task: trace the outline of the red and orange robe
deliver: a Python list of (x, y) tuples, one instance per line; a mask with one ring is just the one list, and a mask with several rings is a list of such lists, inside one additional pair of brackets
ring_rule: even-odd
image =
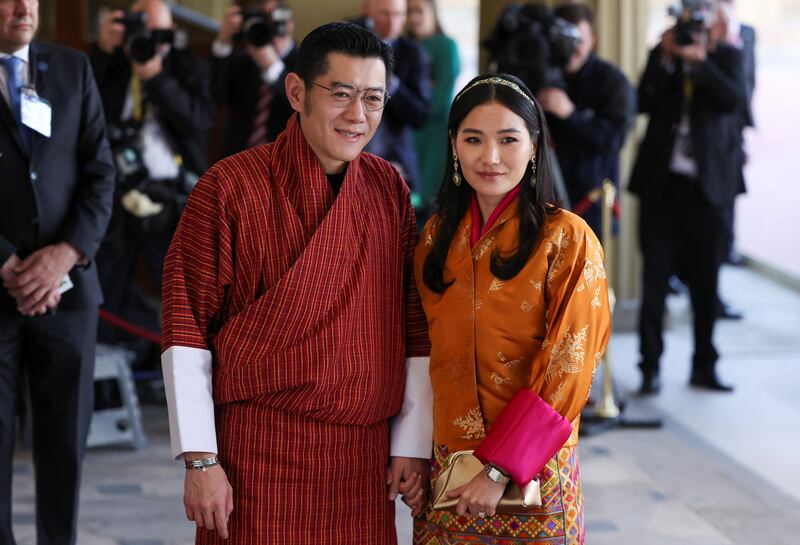
[(415, 260), (417, 282), (429, 327), (431, 346), (430, 374), (434, 398), (434, 446), (433, 477), (446, 464), (449, 453), (478, 447), (515, 393), (524, 388), (530, 389), (573, 424), (573, 434), (539, 474), (543, 505), (526, 516), (500, 515), (483, 519), (430, 509), (415, 521), (414, 542), (418, 545), (452, 545), (470, 543), (494, 543), (487, 536), (500, 539), (496, 543), (570, 545), (584, 542), (583, 511), (576, 450), (580, 412), (586, 403), (596, 368), (604, 352), (610, 332), (610, 313), (602, 248), (590, 228), (577, 216), (564, 210), (549, 214), (530, 260), (515, 277), (504, 282), (492, 274), (488, 265), (494, 252), (506, 255), (516, 250), (518, 238), (517, 200), (512, 200), (482, 236), (471, 242), (472, 229), (480, 229), (480, 215), (469, 210), (458, 227), (446, 259), (444, 281), (455, 281), (442, 295), (431, 291), (422, 282), (422, 268), (436, 232), (436, 217), (430, 220), (422, 233)]
[[(336, 198), (295, 116), (274, 144), (254, 148), (221, 161), (204, 175), (191, 195), (166, 259), (163, 289), (163, 365), (169, 402), (173, 455), (189, 451), (217, 451), (234, 491), (234, 508), (229, 525), (231, 544), (394, 544), (394, 505), (388, 501), (384, 475), (389, 451), (388, 421), (403, 405), (406, 358), (428, 355), (427, 331), (413, 279), (413, 253), (418, 235), (407, 187), (395, 169), (378, 157), (362, 154), (349, 164), (340, 192)], [(197, 544), (223, 543), (213, 531), (198, 530)]]

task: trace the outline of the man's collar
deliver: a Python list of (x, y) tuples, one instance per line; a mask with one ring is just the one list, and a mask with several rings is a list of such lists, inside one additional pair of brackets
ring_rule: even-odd
[(23, 48), (17, 50), (11, 54), (0, 52), (0, 57), (4, 58), (5, 57), (9, 57), (11, 56), (16, 57), (22, 60), (27, 64), (29, 62), (30, 44), (26, 44)]

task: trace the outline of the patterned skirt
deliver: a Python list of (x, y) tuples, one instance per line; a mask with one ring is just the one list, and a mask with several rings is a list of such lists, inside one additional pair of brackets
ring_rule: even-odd
[[(542, 499), (542, 506), (525, 515), (497, 515), (483, 518), (458, 515), (454, 512), (435, 510), (430, 507), (414, 521), (413, 545), (457, 545), (480, 544), (503, 545), (583, 545), (585, 538), (584, 520), (578, 462), (577, 447), (563, 447), (547, 464), (539, 475)], [(435, 477), (447, 462), (448, 448), (442, 445), (435, 445), (430, 476)]]
[(215, 531), (197, 529), (196, 544), (201, 545), (352, 545), (359, 543), (382, 545), (397, 545), (394, 521), (394, 503), (388, 501), (385, 474), (388, 456), (388, 427), (386, 422), (366, 427), (337, 425), (313, 420), (305, 416), (275, 410), (256, 400), (225, 405), (217, 413), (217, 432), (220, 459), (233, 488), (234, 508), (229, 521), (230, 538), (226, 541), (219, 539)]

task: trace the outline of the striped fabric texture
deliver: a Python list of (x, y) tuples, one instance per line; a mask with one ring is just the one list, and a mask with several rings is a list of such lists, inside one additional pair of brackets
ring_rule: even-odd
[[(382, 477), (388, 454), (386, 420), (400, 410), (403, 397), (405, 357), (429, 355), (426, 325), (413, 279), (413, 254), (418, 234), (408, 189), (399, 174), (385, 161), (364, 153), (350, 163), (339, 195), (335, 199), (320, 164), (305, 139), (295, 115), (275, 143), (250, 149), (221, 161), (206, 173), (193, 191), (166, 258), (163, 289), (163, 350), (174, 345), (206, 349), (213, 353), (213, 388), (221, 459), (234, 487), (235, 512), (231, 521), (232, 544), (303, 543), (360, 543), (366, 535), (371, 543), (394, 543), (393, 523)], [(201, 531), (197, 543), (214, 543), (216, 538)]]

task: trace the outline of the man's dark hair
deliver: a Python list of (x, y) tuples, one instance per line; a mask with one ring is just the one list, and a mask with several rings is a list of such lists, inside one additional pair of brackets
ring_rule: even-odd
[(371, 31), (355, 23), (343, 22), (333, 22), (318, 27), (305, 37), (299, 47), (295, 64), (294, 70), (303, 80), (307, 88), (311, 87), (315, 79), (329, 70), (328, 54), (333, 53), (339, 53), (353, 57), (364, 58), (380, 58), (385, 64), (387, 75), (387, 79), (393, 68), (393, 57), (390, 47), (377, 38)]
[(591, 7), (585, 4), (577, 3), (569, 3), (557, 7), (554, 11), (555, 15), (575, 25), (585, 20), (591, 27), (593, 32), (596, 31), (596, 17), (594, 12)]

